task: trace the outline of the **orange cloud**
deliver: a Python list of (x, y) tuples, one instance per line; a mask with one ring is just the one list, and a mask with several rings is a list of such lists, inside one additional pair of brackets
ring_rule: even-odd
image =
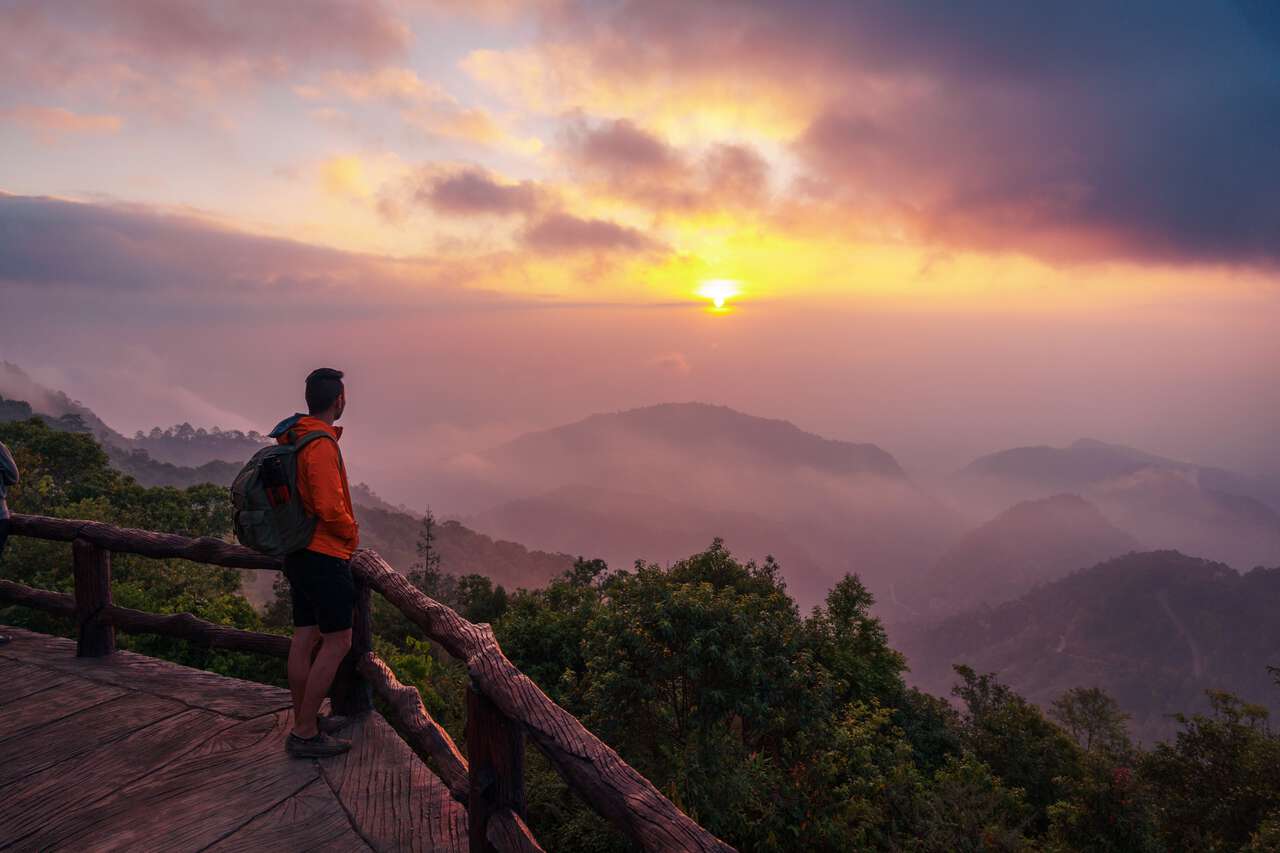
[(63, 135), (117, 133), (125, 123), (121, 117), (113, 115), (101, 115), (79, 114), (62, 108), (31, 106), (20, 106), (0, 113), (0, 118), (24, 127), (38, 134), (45, 143), (56, 143)]

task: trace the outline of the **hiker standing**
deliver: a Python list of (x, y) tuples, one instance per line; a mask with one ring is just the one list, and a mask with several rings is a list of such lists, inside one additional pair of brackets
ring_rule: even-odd
[(6, 446), (0, 441), (0, 556), (2, 556), (8, 536), (10, 524), (9, 512), (6, 501), (6, 492), (9, 487), (19, 482), (19, 471), (12, 455)]
[(268, 434), (280, 444), (296, 444), (311, 435), (297, 452), (297, 492), (308, 515), (316, 519), (314, 533), (305, 547), (285, 555), (284, 572), (290, 584), (294, 630), (288, 661), (288, 678), (293, 700), (294, 726), (285, 743), (289, 754), (296, 757), (323, 757), (349, 750), (351, 743), (331, 736), (347, 721), (339, 717), (318, 717), (318, 711), (351, 644), (354, 591), (349, 561), (359, 541), (345, 469), (337, 443), (343, 429), (332, 424), (342, 416), (346, 404), (342, 371), (321, 367), (306, 377), (305, 396), (308, 412), (285, 419)]

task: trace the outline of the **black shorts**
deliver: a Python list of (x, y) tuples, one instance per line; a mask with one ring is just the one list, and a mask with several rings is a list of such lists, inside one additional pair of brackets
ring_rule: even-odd
[(284, 562), (284, 572), (290, 583), (294, 626), (299, 627), (318, 625), (321, 633), (332, 633), (352, 628), (354, 600), (353, 580), (347, 560), (308, 550), (301, 550), (287, 555)]

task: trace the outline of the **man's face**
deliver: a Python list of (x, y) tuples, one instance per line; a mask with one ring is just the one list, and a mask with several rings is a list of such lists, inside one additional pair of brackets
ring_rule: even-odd
[(335, 407), (334, 420), (336, 421), (341, 418), (342, 415), (345, 408), (345, 391), (343, 391), (336, 400)]

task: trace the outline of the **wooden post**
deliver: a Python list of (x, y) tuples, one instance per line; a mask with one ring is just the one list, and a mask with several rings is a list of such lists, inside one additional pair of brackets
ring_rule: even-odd
[(76, 538), (72, 543), (76, 612), (78, 631), (77, 657), (97, 657), (109, 655), (115, 651), (114, 627), (99, 618), (103, 609), (112, 605), (111, 586), (111, 553), (94, 545), (85, 539)]
[(346, 716), (360, 716), (373, 709), (371, 686), (358, 670), (358, 663), (372, 648), (372, 630), (371, 595), (369, 586), (361, 580), (354, 580), (355, 601), (353, 617), (352, 646), (336, 674), (330, 693), (331, 706), (335, 714)]
[(523, 819), (526, 811), (524, 784), (524, 733), (518, 724), (502, 714), (490, 700), (469, 684), (467, 690), (467, 711), (466, 732), (469, 772), (468, 816), (470, 853), (497, 853), (488, 839), (488, 826), (490, 815), (500, 809), (508, 809)]

